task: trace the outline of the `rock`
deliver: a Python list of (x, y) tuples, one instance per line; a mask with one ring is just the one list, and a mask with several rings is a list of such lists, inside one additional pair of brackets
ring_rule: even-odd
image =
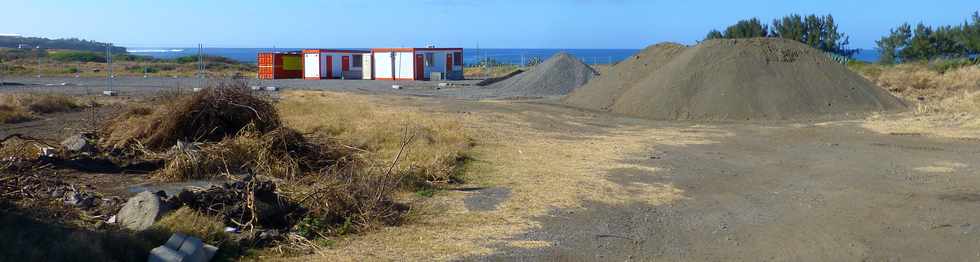
[(151, 226), (169, 210), (157, 195), (148, 191), (144, 191), (129, 199), (117, 215), (118, 222), (123, 226), (131, 230), (138, 231), (146, 230)]
[(88, 136), (84, 134), (78, 134), (69, 137), (61, 142), (61, 144), (64, 148), (66, 152), (75, 153), (90, 153), (95, 151), (95, 145), (90, 141)]

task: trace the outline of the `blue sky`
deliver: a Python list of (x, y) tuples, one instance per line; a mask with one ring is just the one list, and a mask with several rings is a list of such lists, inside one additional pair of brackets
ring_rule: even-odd
[(690, 44), (700, 39), (711, 29), (720, 29), (740, 19), (757, 17), (765, 21), (790, 13), (833, 14), (844, 32), (851, 36), (852, 47), (869, 48), (891, 28), (903, 22), (938, 24), (960, 23), (980, 7), (980, 0), (917, 1), (889, 0), (850, 1), (846, 0), (799, 1), (752, 0), (747, 1), (575, 0), (429, 0), (407, 1), (383, 0), (284, 1), (266, 0), (214, 1), (172, 0), (136, 0), (128, 1), (106, 0), (70, 1), (36, 0), (4, 0), (4, 22), (0, 24), (0, 34), (14, 33), (28, 36), (73, 37), (112, 42), (128, 47), (191, 47), (201, 42), (211, 47), (339, 47), (420, 46), (430, 42), (440, 46), (511, 48), (641, 48), (664, 40)]

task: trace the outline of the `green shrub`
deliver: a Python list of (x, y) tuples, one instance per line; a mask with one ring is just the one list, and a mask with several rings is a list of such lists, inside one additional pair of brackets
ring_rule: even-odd
[(58, 51), (49, 53), (49, 58), (57, 61), (64, 62), (106, 62), (105, 56), (101, 54), (93, 52), (85, 51)]
[(975, 65), (977, 63), (974, 60), (965, 58), (956, 58), (954, 59), (937, 59), (930, 61), (928, 65), (929, 69), (937, 72), (941, 74), (957, 69), (967, 66)]
[(73, 74), (78, 73), (81, 71), (76, 67), (70, 67), (66, 69), (65, 68), (65, 73)]

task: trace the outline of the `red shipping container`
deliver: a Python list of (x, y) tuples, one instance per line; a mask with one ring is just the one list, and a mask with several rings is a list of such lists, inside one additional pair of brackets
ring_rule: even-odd
[(302, 57), (302, 52), (262, 52), (257, 54), (258, 76), (261, 79), (295, 79), (302, 78), (303, 74)]

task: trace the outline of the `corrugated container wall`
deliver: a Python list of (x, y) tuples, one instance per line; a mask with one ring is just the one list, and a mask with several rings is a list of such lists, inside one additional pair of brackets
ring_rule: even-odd
[(258, 77), (261, 79), (286, 79), (303, 78), (303, 73), (302, 54), (298, 52), (276, 53), (263, 52), (258, 54)]

